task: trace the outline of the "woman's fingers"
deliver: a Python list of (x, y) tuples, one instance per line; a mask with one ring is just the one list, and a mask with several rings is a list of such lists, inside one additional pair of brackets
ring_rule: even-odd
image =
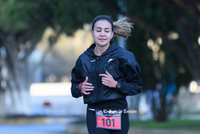
[(114, 79), (112, 75), (106, 71), (106, 74), (99, 74), (99, 76), (102, 76), (102, 84), (111, 88), (115, 88), (116, 87), (116, 83), (117, 83)]
[(89, 95), (91, 90), (92, 91), (93, 91), (93, 87), (94, 88), (91, 83), (88, 83), (87, 80), (88, 80), (86, 77), (86, 79), (82, 85), (81, 88), (81, 92), (85, 95)]

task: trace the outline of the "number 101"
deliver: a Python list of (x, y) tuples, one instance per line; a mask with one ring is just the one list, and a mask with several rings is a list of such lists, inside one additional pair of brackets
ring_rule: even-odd
[(103, 126), (105, 126), (105, 125), (109, 127), (110, 127), (112, 124), (114, 128), (115, 126), (115, 120), (114, 119), (110, 120), (111, 119), (106, 119), (106, 121), (103, 117), (102, 122), (103, 120)]

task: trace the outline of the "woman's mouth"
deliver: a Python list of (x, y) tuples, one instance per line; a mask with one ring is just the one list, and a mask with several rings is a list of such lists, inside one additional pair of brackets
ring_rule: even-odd
[(104, 41), (107, 39), (103, 38), (99, 38), (99, 40), (103, 42)]

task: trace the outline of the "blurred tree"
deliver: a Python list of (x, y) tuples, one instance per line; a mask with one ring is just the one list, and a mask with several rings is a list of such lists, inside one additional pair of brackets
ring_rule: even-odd
[[(119, 6), (113, 5), (114, 1), (110, 2), (105, 0), (98, 0), (109, 9), (113, 11), (117, 14), (127, 15), (130, 19), (135, 25), (134, 31), (132, 34), (133, 36), (128, 39), (127, 45), (127, 49), (133, 51), (141, 67), (142, 73), (142, 77), (144, 84), (144, 89), (149, 88), (153, 90), (157, 89), (156, 85), (161, 82), (162, 84), (161, 90), (168, 89), (162, 93), (161, 98), (161, 102), (162, 106), (159, 111), (159, 115), (155, 117), (159, 121), (163, 121), (167, 120), (168, 114), (166, 96), (168, 94), (172, 80), (176, 82), (176, 92), (180, 85), (186, 85), (192, 80), (200, 80), (200, 46), (198, 42), (200, 34), (200, 7), (200, 1), (196, 0), (187, 1), (185, 0), (155, 0), (151, 1), (147, 0), (123, 0), (126, 4), (126, 12), (119, 9)], [(115, 3), (119, 3), (120, 0), (115, 0)]]
[(35, 48), (36, 44), (41, 38), (45, 29), (48, 27), (52, 27), (56, 31), (56, 35), (49, 37), (49, 49), (45, 53), (40, 63), (42, 63), (45, 58), (45, 55), (50, 51), (57, 40), (58, 36), (63, 32), (69, 34), (67, 35), (72, 35), (77, 28), (82, 28), (83, 24), (90, 21), (95, 16), (103, 10), (102, 5), (101, 7), (97, 1), (83, 0), (85, 1), (79, 0), (75, 1), (71, 0), (59, 0), (61, 1), (53, 0), (37, 0), (33, 1), (27, 0), (0, 0), (0, 19), (1, 17), (0, 26), (0, 45), (2, 58), (4, 64), (8, 70), (9, 74), (9, 78), (8, 85), (11, 90), (12, 108), (14, 109), (9, 113), (25, 113), (29, 112), (27, 108), (28, 108), (28, 99), (30, 79), (35, 72), (28, 73), (27, 61), (30, 54)]
[[(77, 1), (69, 0), (37, 0), (33, 1), (27, 0), (0, 0), (0, 46), (2, 50), (1, 53), (5, 49), (7, 54), (5, 55), (3, 60), (9, 71), (9, 85), (12, 91), (18, 91), (19, 95), (20, 96), (22, 91), (29, 89), (27, 80), (31, 76), (27, 76), (27, 59), (29, 55), (34, 49), (36, 44), (40, 39), (47, 26), (51, 27), (56, 31), (56, 35), (50, 37), (49, 42), (50, 46), (43, 58), (51, 49), (58, 37), (60, 33), (64, 32), (71, 36), (77, 28), (81, 28), (84, 23), (90, 23), (94, 17), (100, 14), (107, 14), (115, 21), (118, 14), (127, 15), (135, 25), (133, 36), (128, 39), (127, 44), (127, 49), (133, 51), (141, 67), (142, 73), (142, 78), (145, 86), (154, 90), (158, 82), (162, 80), (164, 84), (163, 87), (169, 84), (171, 78), (175, 80), (177, 85), (186, 84), (192, 79), (199, 80), (200, 78), (200, 47), (197, 41), (198, 41), (200, 25), (199, 18), (200, 14), (199, 5), (199, 1), (192, 0), (188, 1), (184, 0), (178, 0), (174, 1), (170, 0), (142, 0), (124, 0), (126, 10), (119, 10), (121, 0), (105, 1), (107, 0), (75, 0)], [(13, 102), (18, 102), (17, 100), (23, 99), (24, 97), (15, 97)], [(165, 101), (163, 101), (163, 107), (165, 110)], [(164, 118), (159, 120), (166, 120), (165, 116)], [(165, 99), (165, 93), (163, 97)]]
[[(175, 1), (167, 0), (159, 0), (147, 1), (149, 0), (139, 1), (125, 0), (127, 7), (127, 12), (123, 12), (119, 10), (118, 6), (116, 6), (111, 3), (104, 0), (98, 0), (104, 5), (116, 13), (127, 15), (135, 25), (135, 29), (131, 38), (127, 41), (128, 49), (132, 50), (138, 58), (144, 74), (145, 76), (149, 73), (153, 73), (154, 78), (159, 80), (172, 75), (179, 76), (179, 83), (185, 84), (185, 78), (188, 83), (188, 79), (200, 79), (200, 45), (198, 44), (199, 30), (200, 29), (199, 25), (200, 23), (198, 14), (200, 13), (199, 8), (199, 3), (193, 0), (189, 2), (179, 0)], [(145, 80), (150, 78), (143, 77), (145, 82), (145, 83), (152, 80), (155, 82), (149, 82), (155, 87), (157, 80), (152, 79), (150, 80)], [(181, 76), (191, 76), (187, 78)], [(144, 84), (147, 85), (151, 85), (151, 84)], [(149, 68), (147, 68), (147, 63)], [(117, 0), (114, 1), (117, 3)], [(159, 58), (163, 57), (163, 59)]]

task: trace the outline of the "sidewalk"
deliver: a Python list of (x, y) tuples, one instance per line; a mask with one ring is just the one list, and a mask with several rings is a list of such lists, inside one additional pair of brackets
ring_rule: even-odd
[(6, 124), (23, 124), (32, 123), (36, 124), (36, 123), (40, 124), (42, 123), (46, 124), (57, 123), (65, 123), (66, 125), (77, 120), (78, 117), (18, 117), (16, 118), (8, 118), (2, 119), (1, 117), (0, 121), (0, 125), (3, 124), (1, 125)]
[[(147, 129), (135, 128), (131, 128), (130, 127), (129, 132), (128, 134), (200, 134), (200, 132), (190, 131), (178, 130), (174, 130), (158, 129)], [(88, 134), (86, 126), (80, 126), (72, 125), (68, 125), (67, 129), (65, 130), (69, 133), (75, 133), (84, 134)]]

